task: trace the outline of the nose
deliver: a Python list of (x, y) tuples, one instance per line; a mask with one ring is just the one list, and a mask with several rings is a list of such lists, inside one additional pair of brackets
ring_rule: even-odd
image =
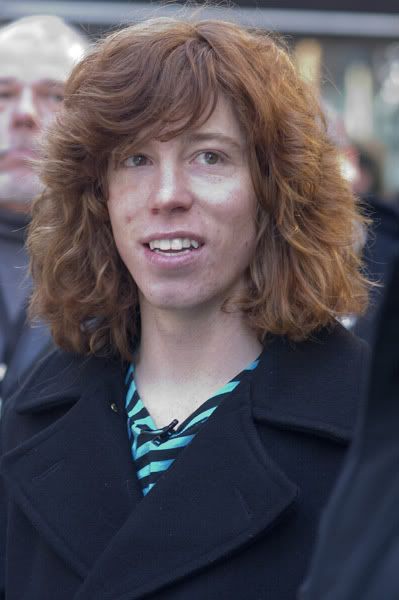
[(153, 214), (164, 212), (169, 213), (185, 212), (191, 208), (193, 201), (193, 195), (186, 180), (184, 169), (180, 168), (177, 163), (168, 162), (158, 167), (150, 200), (150, 209)]
[(34, 92), (28, 87), (22, 88), (22, 90), (15, 103), (13, 114), (13, 123), (14, 127), (24, 127), (30, 129), (35, 129), (39, 127), (39, 121), (40, 121), (38, 108), (35, 101)]

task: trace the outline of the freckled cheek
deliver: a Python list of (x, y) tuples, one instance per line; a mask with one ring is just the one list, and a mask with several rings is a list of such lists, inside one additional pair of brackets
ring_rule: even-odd
[(219, 263), (220, 257), (224, 255), (229, 256), (229, 262), (236, 265), (251, 259), (255, 249), (256, 232), (254, 224), (244, 221), (244, 217), (241, 213), (238, 217), (230, 220), (226, 218), (223, 226), (217, 228), (213, 237), (213, 242), (215, 251), (214, 256), (215, 262)]
[(255, 217), (255, 211), (251, 205), (247, 205), (247, 210), (239, 210), (233, 217), (231, 225), (232, 237), (234, 240), (234, 244), (238, 254), (245, 253), (251, 256), (255, 249), (256, 234)]
[(134, 223), (134, 219), (133, 215), (128, 212), (121, 210), (113, 211), (110, 215), (111, 224), (115, 235), (117, 231), (121, 235), (125, 237), (126, 239), (132, 236), (132, 223)]
[(129, 186), (125, 185), (110, 183), (109, 194), (108, 207), (111, 218), (117, 220), (121, 223), (129, 225), (137, 218), (137, 212), (139, 208), (137, 198), (133, 195)]
[(230, 196), (229, 200), (224, 205), (220, 207), (219, 218), (224, 226), (228, 227), (232, 233), (242, 239), (245, 234), (251, 237), (255, 232), (256, 202), (254, 197), (238, 192), (238, 193)]

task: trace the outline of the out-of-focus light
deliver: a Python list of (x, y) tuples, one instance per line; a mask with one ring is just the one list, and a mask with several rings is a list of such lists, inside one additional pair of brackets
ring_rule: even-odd
[(399, 44), (393, 44), (387, 48), (383, 56), (380, 64), (378, 70), (381, 86), (379, 96), (382, 101), (392, 109), (399, 105)]
[(370, 139), (373, 134), (373, 100), (374, 98), (372, 74), (369, 65), (362, 63), (351, 63), (346, 70), (344, 82), (345, 90), (344, 95), (345, 99), (344, 114), (344, 119), (346, 131), (351, 139), (360, 141)]
[(399, 61), (395, 61), (393, 62), (392, 62), (390, 71), (389, 76), (389, 80), (393, 83), (397, 85), (399, 85)]
[(311, 39), (303, 39), (296, 44), (295, 49), (295, 59), (300, 73), (303, 78), (317, 88), (319, 88), (320, 82), (320, 75), (322, 52), (321, 44), (317, 40)]
[(74, 43), (69, 47), (68, 52), (72, 59), (77, 62), (83, 58), (84, 53), (84, 49), (82, 45), (78, 43)]
[(395, 106), (399, 103), (399, 84), (393, 83), (389, 77), (385, 81), (381, 89), (380, 95), (384, 102), (387, 104)]
[(345, 328), (349, 330), (353, 329), (354, 325), (355, 325), (357, 320), (357, 316), (353, 315), (347, 315), (349, 316), (345, 316), (338, 319)]
[(332, 142), (339, 148), (346, 148), (348, 145), (348, 137), (346, 133), (344, 122), (341, 115), (327, 102), (324, 99), (323, 104), (323, 111), (327, 120), (327, 127), (328, 135)]
[(344, 178), (351, 183), (355, 181), (358, 175), (358, 172), (356, 167), (349, 157), (341, 153), (339, 160), (340, 160), (340, 167), (341, 173)]

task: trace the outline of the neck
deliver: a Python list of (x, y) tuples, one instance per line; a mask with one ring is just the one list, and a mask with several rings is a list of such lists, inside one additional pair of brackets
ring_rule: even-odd
[(255, 334), (247, 325), (242, 315), (238, 313), (226, 313), (219, 310), (206, 314), (194, 314), (190, 312), (176, 314), (171, 311), (159, 311), (142, 307), (141, 312), (141, 341), (136, 363), (136, 372), (140, 372), (143, 378), (151, 377), (151, 380), (168, 381), (179, 386), (189, 386), (194, 380), (218, 384), (228, 380), (258, 356), (262, 347)]

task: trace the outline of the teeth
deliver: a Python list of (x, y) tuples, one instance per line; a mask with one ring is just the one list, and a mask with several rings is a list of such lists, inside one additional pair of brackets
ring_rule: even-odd
[(173, 239), (171, 242), (171, 249), (174, 250), (181, 250), (183, 247), (183, 240), (179, 239)]
[(163, 251), (166, 251), (171, 249), (171, 244), (170, 240), (166, 239), (164, 240), (160, 240), (160, 244), (159, 248)]
[(169, 239), (153, 240), (149, 242), (149, 246), (151, 250), (160, 250), (166, 252), (170, 250), (179, 251), (193, 247), (196, 250), (199, 246), (199, 242), (195, 240), (191, 240), (188, 238), (175, 238), (173, 239)]

